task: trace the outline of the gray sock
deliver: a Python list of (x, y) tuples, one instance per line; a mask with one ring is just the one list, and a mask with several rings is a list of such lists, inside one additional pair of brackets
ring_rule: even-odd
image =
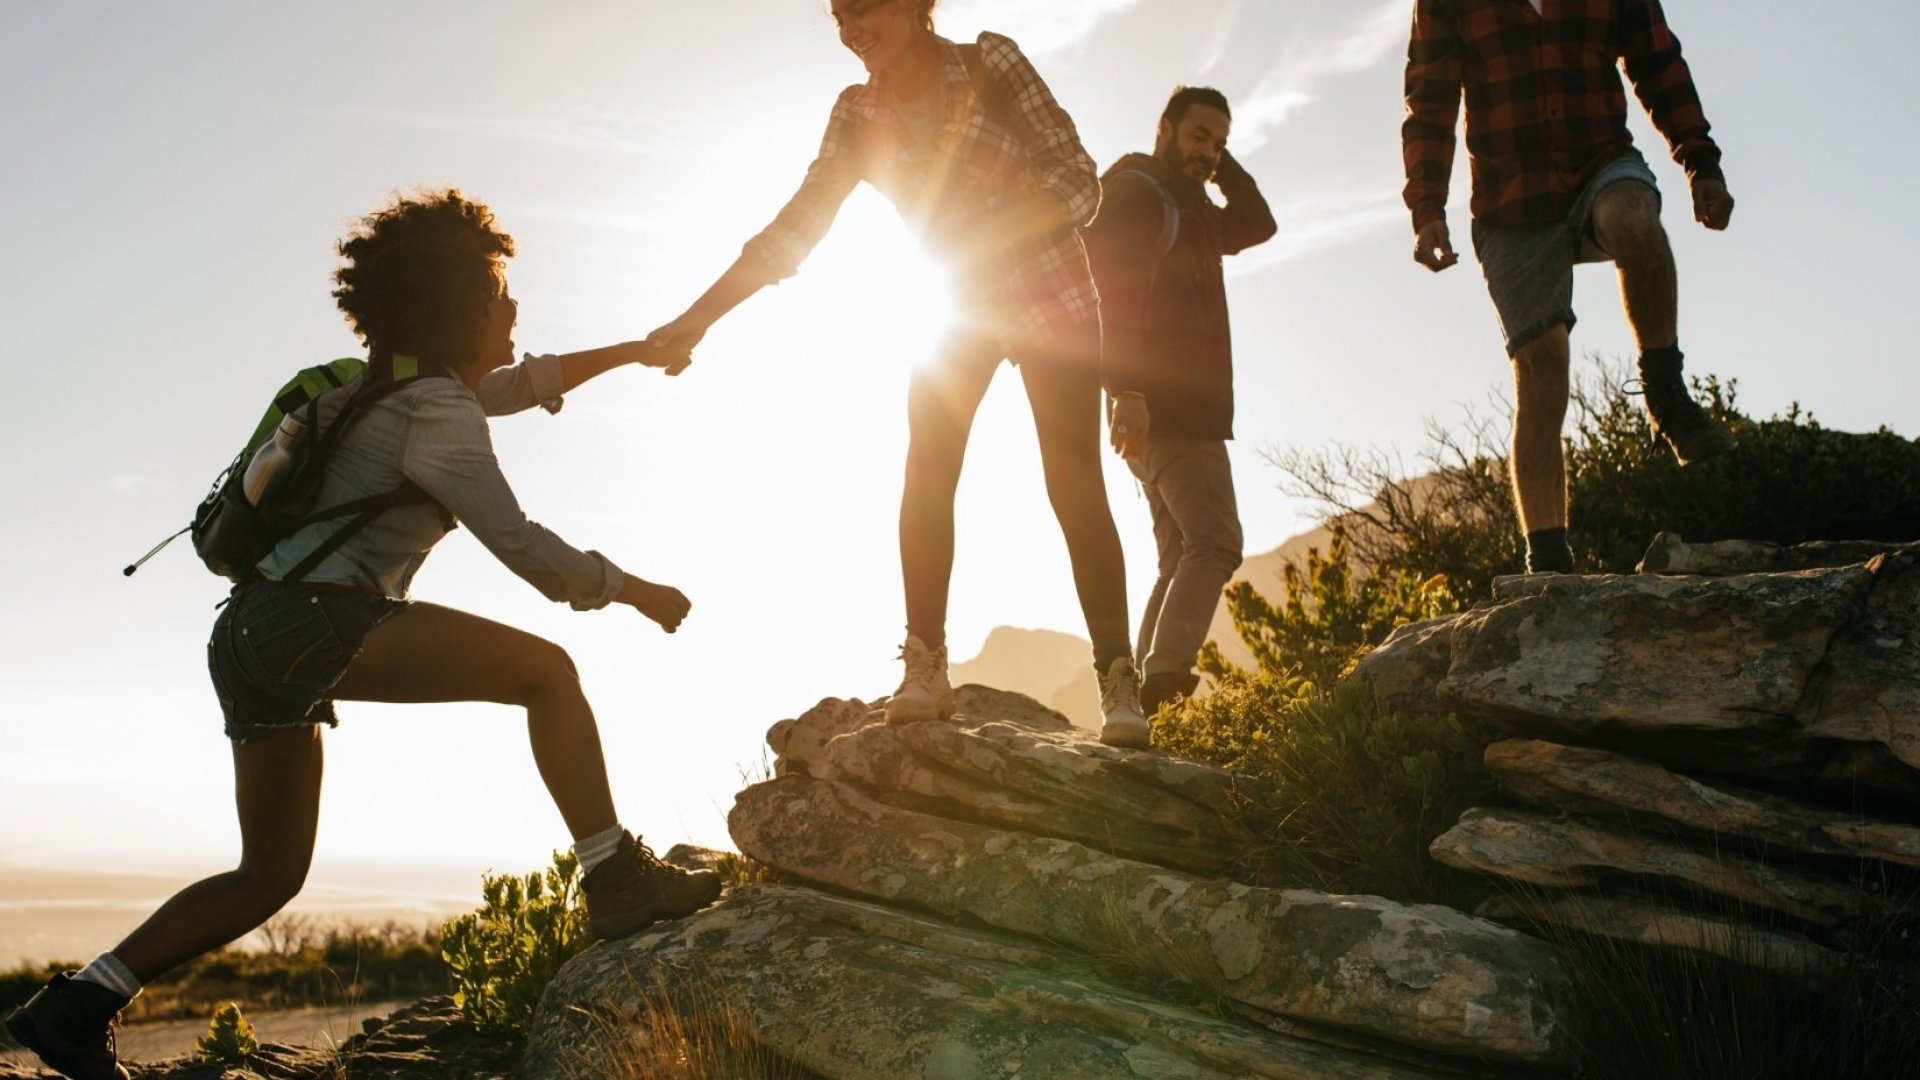
[(579, 861), (581, 872), (583, 876), (618, 852), (627, 834), (623, 826), (617, 823), (608, 829), (577, 840), (572, 847)]
[(75, 978), (91, 982), (104, 987), (130, 1000), (140, 994), (143, 985), (124, 964), (109, 951), (98, 955), (86, 968), (76, 974)]

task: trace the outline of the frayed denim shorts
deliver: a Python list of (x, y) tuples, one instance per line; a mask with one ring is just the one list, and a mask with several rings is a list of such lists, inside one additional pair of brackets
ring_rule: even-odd
[(338, 724), (330, 694), (374, 626), (409, 606), (407, 601), (318, 585), (300, 585), (261, 580), (238, 585), (216, 620), (208, 646), (209, 669), (224, 717), (226, 736), (235, 741), (243, 741), (292, 727)]
[(1472, 226), (1472, 241), (1511, 357), (1533, 340), (1563, 324), (1570, 330), (1577, 320), (1572, 306), (1574, 289), (1573, 268), (1576, 264), (1611, 261), (1612, 255), (1601, 246), (1592, 226), (1593, 206), (1600, 192), (1616, 182), (1631, 181), (1645, 185), (1658, 195), (1658, 185), (1642, 154), (1632, 149), (1599, 167), (1577, 196), (1569, 214), (1561, 221), (1536, 225), (1501, 226), (1475, 221)]

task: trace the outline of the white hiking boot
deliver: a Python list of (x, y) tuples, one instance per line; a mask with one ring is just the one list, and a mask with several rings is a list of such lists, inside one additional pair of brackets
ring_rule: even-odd
[(904, 677), (899, 687), (887, 701), (885, 708), (887, 723), (894, 724), (948, 718), (954, 710), (953, 691), (949, 681), (947, 648), (931, 650), (916, 636), (909, 635), (902, 647), (901, 656), (905, 666)]
[(1111, 746), (1143, 749), (1149, 746), (1149, 727), (1140, 703), (1140, 682), (1130, 659), (1122, 658), (1113, 662), (1106, 674), (1099, 678), (1103, 722), (1100, 737), (1103, 743)]

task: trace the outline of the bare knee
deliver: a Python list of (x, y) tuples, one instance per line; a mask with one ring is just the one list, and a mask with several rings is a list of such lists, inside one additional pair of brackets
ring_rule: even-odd
[(1567, 327), (1559, 326), (1523, 345), (1513, 356), (1517, 411), (1525, 416), (1536, 416), (1544, 420), (1564, 416), (1569, 392), (1569, 348)]
[(578, 695), (580, 691), (578, 671), (570, 656), (563, 647), (544, 639), (535, 638), (532, 645), (519, 656), (521, 669), (510, 685), (505, 703), (529, 707), (547, 702), (561, 696)]
[(236, 872), (244, 881), (261, 908), (269, 914), (279, 910), (296, 897), (304, 886), (310, 864), (310, 851), (305, 853), (282, 851), (267, 855), (245, 854)]
[(1654, 190), (1643, 183), (1624, 181), (1609, 186), (1601, 192), (1594, 205), (1593, 219), (1594, 231), (1602, 246), (1618, 261), (1633, 261), (1664, 250), (1667, 240), (1659, 215), (1661, 202)]

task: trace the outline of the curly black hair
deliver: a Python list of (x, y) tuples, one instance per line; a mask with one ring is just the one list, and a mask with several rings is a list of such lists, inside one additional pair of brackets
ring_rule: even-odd
[(476, 349), (488, 302), (505, 291), (504, 259), (514, 254), (514, 240), (496, 227), (493, 211), (451, 187), (408, 195), (396, 194), (390, 204), (362, 218), (336, 248), (344, 261), (333, 276), (337, 287), (331, 295), (375, 356), (409, 355), (440, 367), (461, 362)]

